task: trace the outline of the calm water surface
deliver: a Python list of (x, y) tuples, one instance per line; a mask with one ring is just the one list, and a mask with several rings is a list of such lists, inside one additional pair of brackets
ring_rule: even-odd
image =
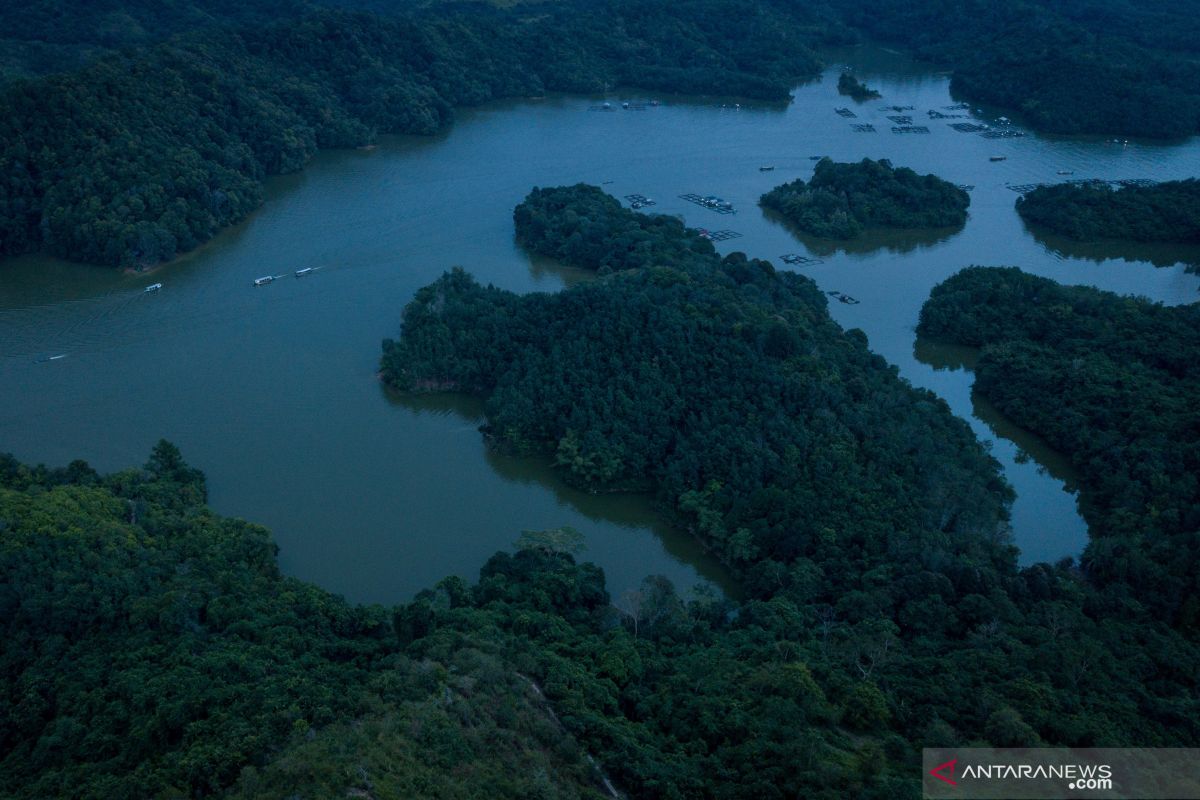
[[(61, 464), (81, 456), (103, 471), (141, 463), (158, 437), (170, 438), (209, 476), (211, 504), (220, 512), (261, 522), (273, 529), (285, 571), (361, 601), (400, 601), (450, 573), (473, 577), (490, 553), (510, 547), (522, 530), (572, 525), (587, 537), (585, 557), (604, 566), (616, 595), (648, 573), (663, 573), (684, 588), (704, 580), (729, 589), (725, 573), (685, 535), (661, 524), (645, 497), (586, 495), (564, 486), (541, 460), (512, 459), (487, 451), (479, 434), (480, 406), (470, 400), (390, 397), (375, 378), (381, 338), (397, 335), (400, 310), (417, 289), (458, 264), (484, 280), (518, 292), (553, 291), (586, 276), (530, 257), (514, 244), (510, 212), (532, 186), (590, 181), (618, 196), (639, 192), (657, 199), (656, 211), (683, 215), (689, 224), (743, 234), (717, 246), (775, 260), (787, 252), (819, 257), (824, 263), (800, 268), (826, 290), (841, 290), (863, 301), (855, 306), (831, 303), (834, 319), (867, 332), (872, 346), (915, 384), (935, 390), (988, 441), (1018, 492), (1012, 527), (1026, 562), (1077, 554), (1087, 541), (1066, 461), (971, 395), (970, 354), (914, 340), (916, 316), (931, 287), (967, 264), (1014, 264), (1050, 278), (1176, 303), (1196, 301), (1200, 278), (1185, 267), (1200, 260), (1197, 248), (1124, 248), (1070, 244), (1027, 230), (1013, 209), (1011, 184), (1058, 180), (1057, 170), (1075, 170), (1075, 177), (1178, 179), (1198, 172), (1200, 142), (1116, 145), (1097, 140), (1036, 137), (995, 141), (957, 132), (925, 113), (953, 103), (946, 79), (876, 51), (838, 55), (885, 97), (859, 105), (835, 94), (836, 69), (798, 90), (790, 106), (722, 107), (721, 101), (668, 99), (647, 111), (588, 112), (595, 99), (564, 98), (506, 103), (464, 113), (451, 131), (437, 138), (389, 138), (375, 151), (322, 154), (305, 173), (272, 181), (266, 206), (246, 223), (149, 278), (35, 257), (12, 260), (0, 270), (0, 447), (25, 460)], [(811, 174), (813, 154), (844, 160), (880, 157), (974, 187), (966, 229), (868, 237), (849, 246), (799, 237), (755, 206), (757, 196), (778, 183)], [(914, 123), (928, 125), (930, 135), (892, 135), (885, 105), (914, 105)], [(722, 217), (676, 198), (687, 192), (722, 195), (741, 210)], [(250, 286), (256, 276), (283, 273), (288, 277), (260, 289)], [(873, 122), (878, 133), (852, 133), (850, 122)], [(304, 280), (290, 277), (295, 268), (322, 266)], [(851, 106), (859, 119), (837, 117), (838, 106)], [(145, 296), (142, 286), (163, 281), (163, 291)]]

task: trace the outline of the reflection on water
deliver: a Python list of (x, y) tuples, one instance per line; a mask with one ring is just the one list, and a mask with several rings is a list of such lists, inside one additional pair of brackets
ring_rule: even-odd
[(1057, 258), (1085, 260), (1099, 263), (1112, 260), (1118, 260), (1131, 263), (1148, 263), (1158, 267), (1168, 267), (1183, 266), (1191, 272), (1200, 271), (1200, 244), (1144, 243), (1120, 240), (1082, 242), (1050, 232), (1041, 225), (1025, 223), (1027, 228), (1037, 242)]
[(863, 255), (880, 251), (892, 254), (906, 254), (930, 248), (943, 243), (962, 231), (964, 227), (904, 229), (873, 228), (865, 230), (860, 236), (849, 240), (828, 239), (813, 236), (801, 230), (793, 223), (774, 210), (763, 208), (762, 213), (765, 219), (782, 227), (803, 244), (809, 252), (824, 257), (842, 253), (849, 255)]
[[(660, 539), (665, 551), (676, 560), (692, 565), (704, 580), (718, 587), (730, 597), (742, 597), (741, 589), (725, 567), (702, 546), (698, 540), (684, 531), (667, 523), (664, 515), (648, 494), (630, 493), (594, 494), (570, 486), (553, 467), (550, 456), (517, 456), (489, 446), (485, 455), (487, 463), (501, 478), (513, 484), (550, 488), (559, 504), (569, 505), (589, 521), (613, 525), (630, 531), (649, 530)], [(419, 414), (450, 415), (465, 423), (456, 431), (463, 433), (469, 431), (478, 436), (485, 420), (482, 400), (459, 393), (418, 394), (400, 393), (385, 387), (383, 391), (390, 402)], [(579, 556), (580, 560), (591, 560), (587, 545)], [(681, 585), (680, 590), (689, 590), (691, 586)]]

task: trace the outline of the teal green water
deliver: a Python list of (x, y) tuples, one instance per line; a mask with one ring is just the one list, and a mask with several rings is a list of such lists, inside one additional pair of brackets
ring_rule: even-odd
[[(554, 291), (586, 276), (529, 257), (514, 244), (510, 212), (532, 186), (591, 181), (618, 196), (637, 192), (659, 200), (653, 210), (683, 215), (690, 224), (744, 234), (717, 247), (772, 259), (789, 252), (820, 256), (825, 263), (799, 268), (825, 288), (859, 297), (861, 305), (830, 304), (841, 325), (865, 329), (873, 346), (910, 380), (937, 392), (993, 446), (1018, 494), (1012, 526), (1026, 562), (1079, 553), (1086, 541), (1065, 461), (973, 399), (962, 355), (913, 339), (918, 311), (930, 288), (966, 264), (1013, 264), (1063, 282), (1088, 284), (1171, 303), (1196, 301), (1200, 280), (1184, 263), (1200, 263), (1196, 249), (1067, 245), (1029, 232), (1014, 212), (1010, 183), (1056, 180), (1056, 170), (1075, 170), (1075, 177), (1185, 177), (1198, 171), (1200, 142), (1116, 145), (1102, 141), (1040, 137), (993, 141), (953, 131), (924, 112), (951, 104), (947, 79), (878, 52), (842, 54), (885, 99), (859, 105), (835, 94), (836, 70), (801, 88), (787, 108), (672, 99), (645, 111), (588, 112), (594, 98), (563, 98), (503, 103), (464, 113), (451, 131), (436, 138), (390, 138), (374, 151), (323, 153), (305, 173), (272, 181), (266, 206), (249, 221), (153, 276), (133, 276), (34, 256), (0, 266), (0, 447), (26, 460), (60, 464), (79, 456), (106, 470), (142, 462), (158, 437), (171, 438), (210, 478), (211, 503), (218, 511), (261, 522), (274, 530), (284, 570), (360, 601), (400, 600), (450, 573), (472, 577), (491, 552), (510, 547), (522, 530), (572, 525), (587, 537), (586, 557), (604, 566), (616, 595), (648, 573), (663, 573), (685, 588), (703, 580), (730, 587), (722, 569), (685, 534), (663, 525), (645, 497), (587, 495), (563, 486), (541, 460), (504, 458), (484, 448), (478, 404), (466, 400), (390, 398), (375, 377), (380, 339), (397, 334), (400, 312), (415, 290), (455, 264), (515, 291)], [(811, 172), (811, 155), (884, 158), (975, 187), (966, 229), (869, 237), (848, 247), (798, 238), (754, 205), (763, 190)], [(931, 128), (930, 135), (892, 135), (883, 104), (914, 105), (916, 122)], [(723, 217), (676, 198), (686, 192), (722, 195), (741, 210)], [(853, 134), (849, 122), (873, 122), (879, 133)], [(256, 289), (251, 280), (268, 273), (287, 277)], [(860, 119), (846, 120), (833, 113), (837, 106), (855, 107)], [(309, 278), (292, 278), (294, 269), (322, 266)], [(148, 296), (141, 288), (158, 280), (165, 288)]]

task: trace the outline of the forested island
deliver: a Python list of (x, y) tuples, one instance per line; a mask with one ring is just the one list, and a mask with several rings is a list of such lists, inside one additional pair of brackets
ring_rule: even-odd
[(934, 175), (920, 175), (906, 167), (894, 167), (886, 158), (876, 161), (866, 158), (857, 163), (838, 163), (826, 158), (818, 162), (809, 181), (799, 179), (776, 187), (761, 197), (761, 205), (778, 213), (803, 232), (820, 237), (836, 239), (854, 239), (870, 228), (894, 228), (905, 229), (961, 226), (965, 224), (970, 197), (967, 192)]
[(1104, 603), (1143, 605), (1195, 637), (1200, 631), (1200, 433), (1195, 405), (1200, 379), (1200, 305), (1168, 307), (1087, 287), (1070, 287), (1011, 268), (965, 270), (934, 289), (920, 316), (919, 335), (982, 349), (975, 370), (975, 390), (1016, 423), (1033, 432), (1069, 458), (1080, 474), (1081, 507), (1093, 538), (1081, 561), (1088, 574), (1107, 586)]
[(846, 95), (857, 101), (862, 102), (871, 99), (876, 99), (881, 97), (880, 93), (859, 82), (854, 76), (849, 73), (844, 72), (839, 76), (838, 85), (838, 89), (839, 93)]
[(1015, 208), (1025, 221), (1043, 226), (1051, 232), (1080, 241), (1116, 239), (1140, 242), (1200, 243), (1200, 179), (1161, 182), (1151, 186), (1132, 185), (1116, 188), (1107, 183), (1047, 185), (1039, 187), (1018, 198)]

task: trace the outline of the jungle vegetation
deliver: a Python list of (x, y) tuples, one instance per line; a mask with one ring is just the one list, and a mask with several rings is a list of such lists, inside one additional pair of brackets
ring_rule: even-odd
[(1024, 122), (1041, 131), (1066, 134), (1095, 133), (1163, 138), (1191, 136), (1200, 130), (1200, 5), (1194, 0), (1163, 4), (1128, 3), (1121, 0), (921, 0), (828, 0), (840, 21), (872, 40), (887, 42), (952, 71), (951, 92), (975, 103), (986, 103), (1017, 111)]
[[(52, 470), (0, 459), (0, 795), (16, 798), (196, 798), (610, 797), (607, 782), (631, 798), (918, 798), (921, 745), (1191, 746), (1200, 736), (1197, 685), (1200, 649), (1187, 633), (1185, 607), (1165, 615), (1157, 586), (1194, 598), (1173, 560), (1163, 574), (1149, 568), (1160, 544), (1115, 532), (1114, 547), (1073, 562), (1019, 567), (1004, 526), (1011, 493), (984, 448), (937, 397), (908, 385), (853, 332), (836, 327), (810, 280), (737, 255), (724, 258), (675, 219), (635, 214), (593, 187), (536, 190), (515, 213), (521, 242), (605, 275), (557, 294), (518, 296), (479, 285), (459, 270), (421, 291), (405, 313), (401, 340), (385, 345), (384, 377), (413, 391), (456, 388), (486, 395), (489, 437), (498, 445), (546, 455), (574, 482), (596, 491), (634, 487), (656, 492), (666, 513), (705, 540), (742, 577), (748, 598), (737, 602), (649, 575), (638, 590), (611, 597), (598, 567), (574, 561), (578, 537), (568, 530), (514, 532), (515, 551), (494, 555), (472, 585), (455, 575), (391, 608), (356, 606), (279, 572), (266, 530), (207, 510), (204, 477), (169, 443), (159, 442), (144, 467), (101, 476), (82, 461)], [(1192, 523), (1169, 509), (1171, 494), (1155, 497), (1173, 546), (1188, 543), (1168, 526)], [(1113, 329), (1137, 332), (1137, 314)]]
[(37, 0), (0, 9), (0, 251), (0, 257), (35, 250), (80, 261), (128, 267), (151, 266), (196, 246), (260, 205), (264, 176), (301, 169), (318, 148), (363, 146), (380, 133), (430, 133), (450, 124), (454, 108), (499, 97), (537, 95), (546, 91), (595, 92), (621, 85), (662, 92), (715, 93), (786, 102), (791, 87), (820, 69), (812, 47), (868, 38), (903, 44), (919, 56), (953, 68), (952, 89), (971, 99), (1017, 109), (1034, 128), (1061, 133), (1101, 132), (1162, 137), (1189, 135), (1200, 129), (1200, 71), (1193, 0), (1152, 12), (1107, 0), (967, 2), (879, 0), (799, 6), (779, 0), (736, 3), (731, 0), (608, 0), (509, 4), (351, 0), (172, 0), (161, 4), (138, 0)]
[(965, 224), (970, 197), (967, 192), (934, 175), (920, 175), (906, 167), (894, 167), (886, 158), (876, 161), (866, 158), (857, 163), (839, 163), (825, 158), (817, 163), (813, 175), (807, 183), (802, 178), (779, 186), (762, 196), (761, 205), (778, 213), (802, 231), (815, 236), (836, 239), (853, 239), (869, 228), (917, 228), (960, 227)]
[(433, 133), (451, 122), (455, 106), (475, 105), (497, 97), (540, 95), (547, 91), (595, 92), (618, 85), (691, 93), (715, 92), (784, 101), (796, 81), (817, 74), (817, 57), (797, 39), (805, 14), (724, 0), (675, 3), (610, 1), (598, 6), (546, 5), (531, 13), (449, 3), (395, 16), (323, 9), (270, 24), (187, 33), (147, 47), (115, 51), (74, 72), (11, 82), (0, 93), (0, 256), (38, 249), (70, 259), (120, 266), (149, 266), (195, 247), (261, 204), (263, 177), (301, 169), (319, 148), (364, 146), (380, 133)]
[(853, 99), (860, 102), (881, 97), (879, 92), (870, 88), (861, 82), (851, 74), (847, 72), (843, 72), (839, 77), (838, 84), (838, 89), (839, 93), (849, 96)]
[(1040, 436), (1069, 459), (1080, 475), (1080, 508), (1089, 525), (1091, 541), (1081, 560), (1087, 576), (1105, 588), (1104, 602), (1110, 606), (1133, 605), (1149, 609), (1195, 637), (1200, 631), (1200, 426), (1194, 398), (1200, 385), (1200, 305), (1169, 307), (1088, 287), (1068, 287), (1012, 268), (969, 268), (936, 287), (921, 313), (919, 335), (980, 348), (974, 389), (1013, 421)]
[(1141, 242), (1200, 243), (1200, 179), (1161, 182), (1152, 186), (1131, 185), (1115, 188), (1109, 183), (1048, 185), (1037, 188), (1016, 200), (1016, 209), (1025, 221), (1043, 226), (1051, 232), (1082, 241), (1117, 239)]

